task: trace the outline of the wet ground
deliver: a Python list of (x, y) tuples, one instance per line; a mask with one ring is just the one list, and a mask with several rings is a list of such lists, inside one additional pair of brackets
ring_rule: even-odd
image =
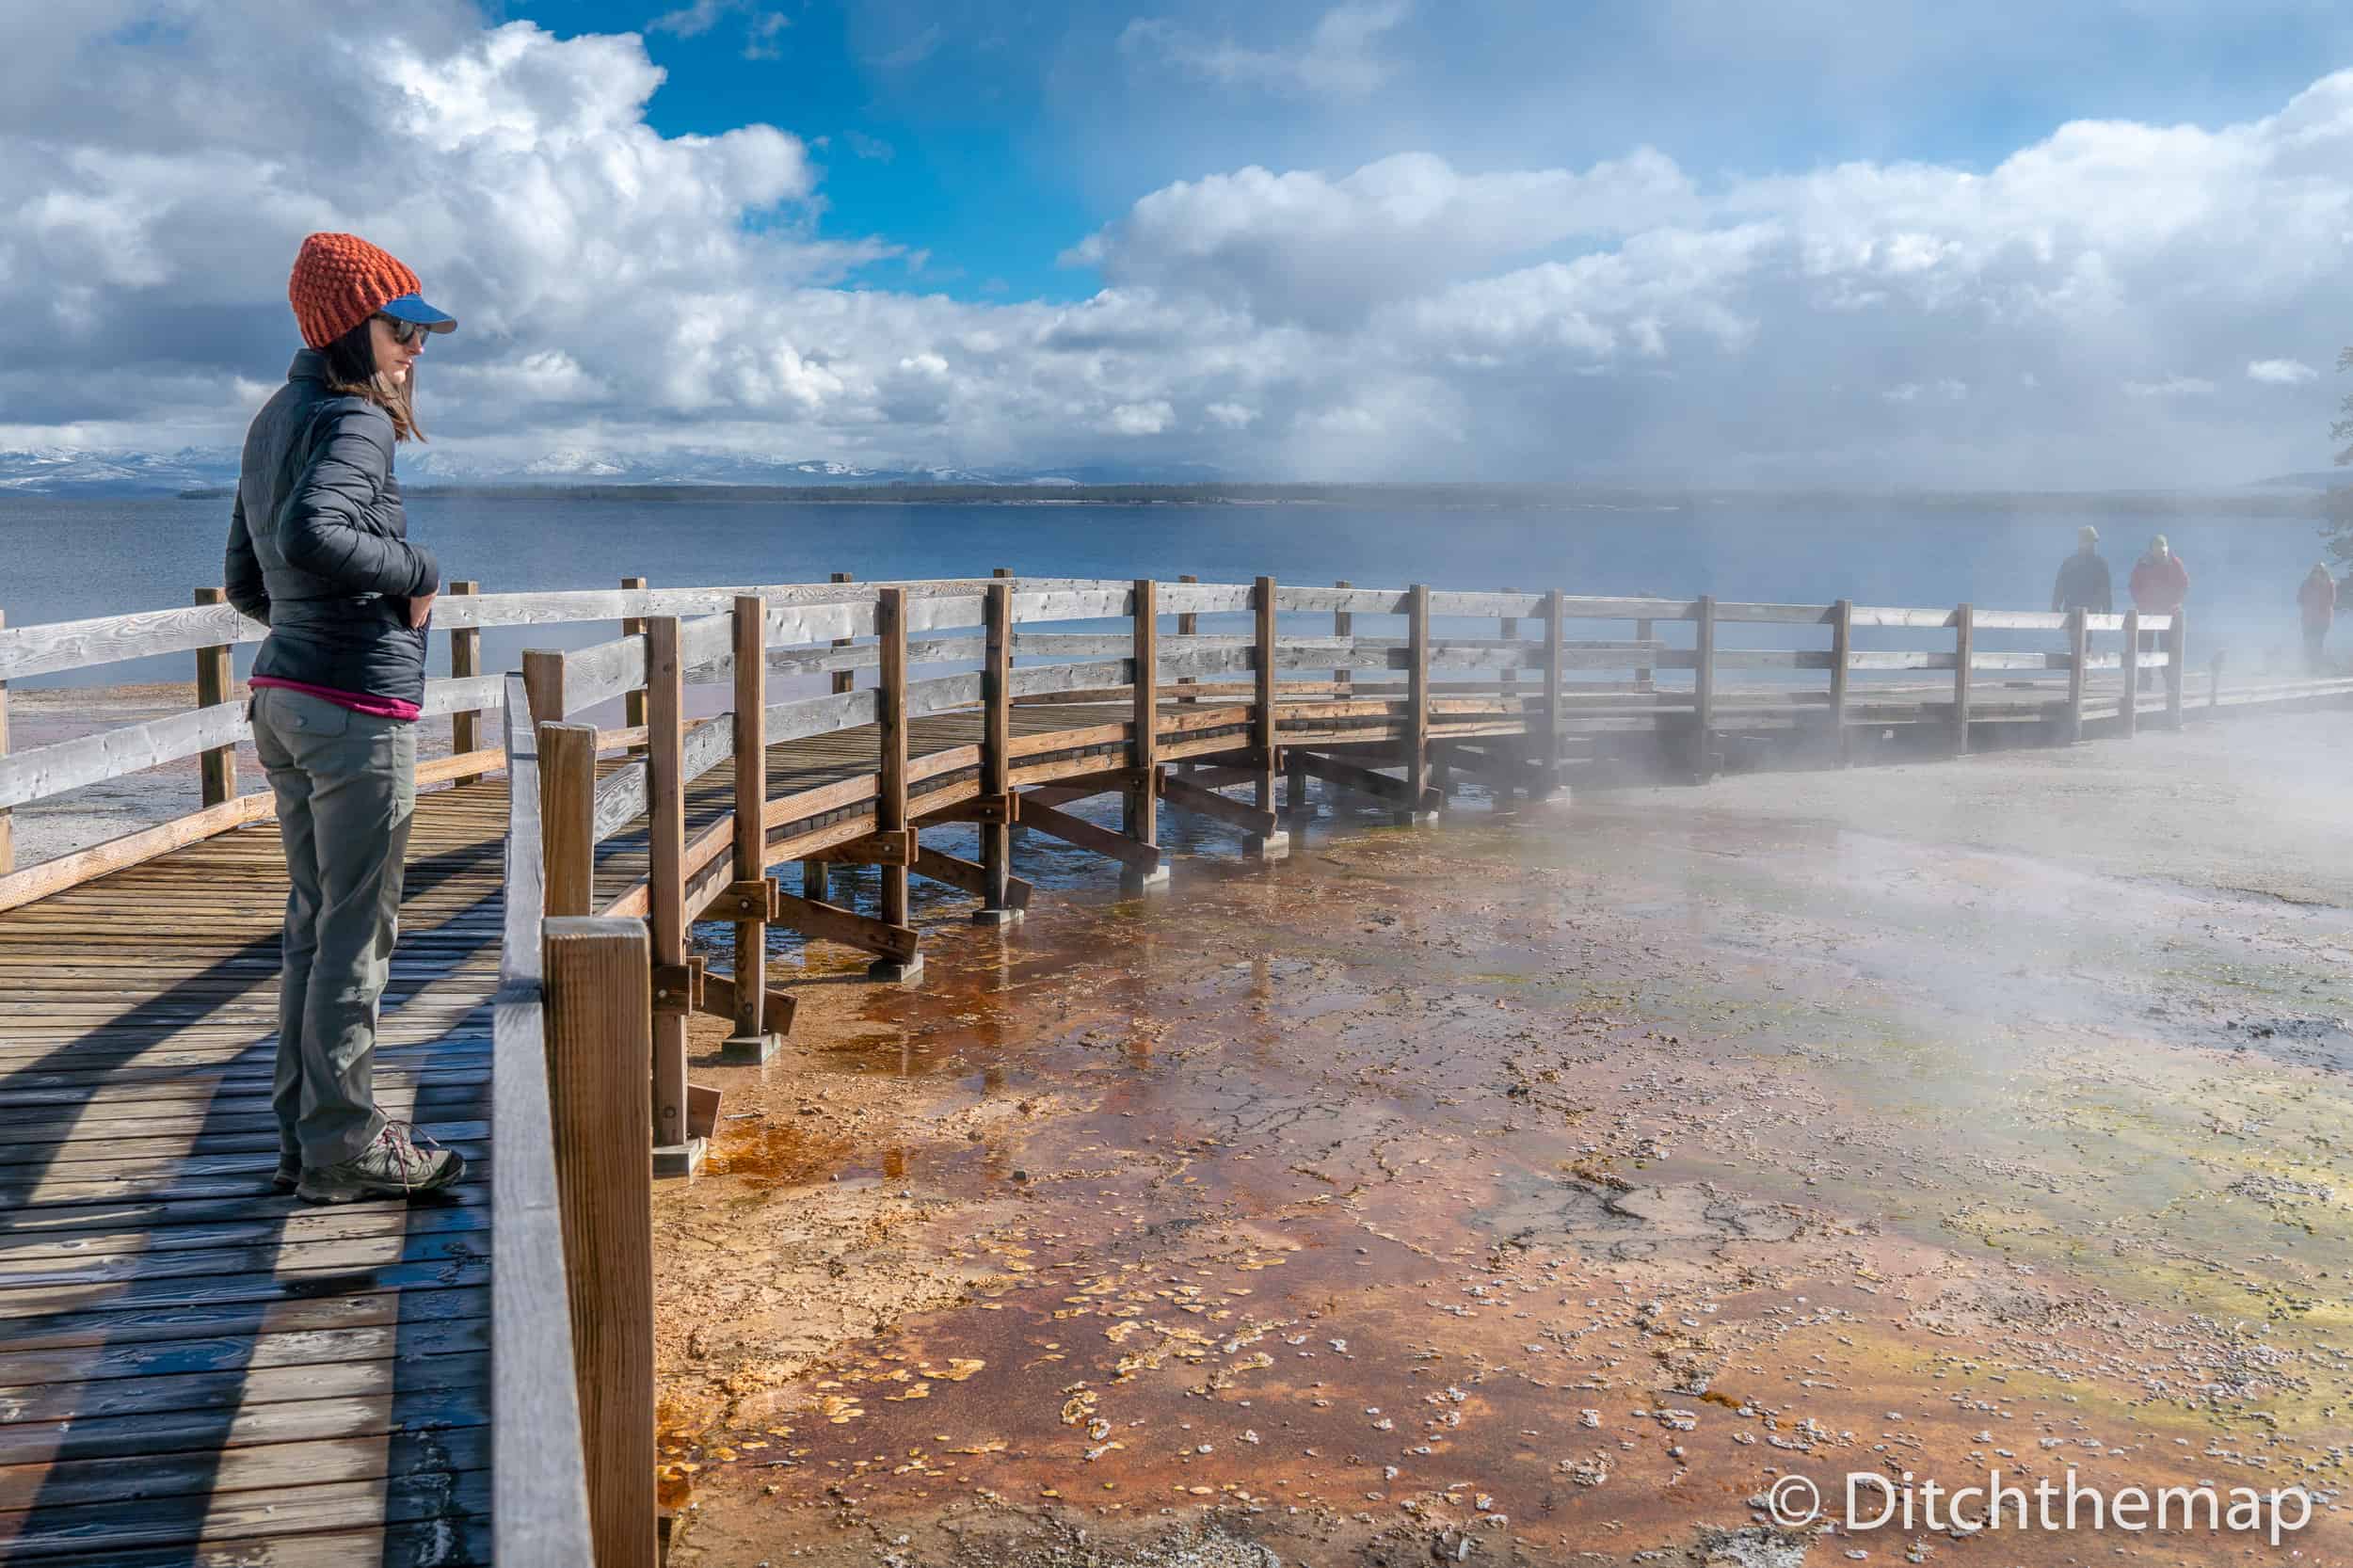
[[(2057, 752), (1602, 792), (1418, 832), (1327, 820), (1286, 865), (1246, 872), (1205, 839), (1166, 897), (1119, 903), (1102, 874), (1033, 841), (1020, 852), (1062, 882), (1012, 934), (937, 923), (918, 988), (872, 987), (838, 949), (791, 950), (804, 1010), (787, 1051), (766, 1069), (696, 1069), (728, 1096), (712, 1173), (658, 1199), (666, 1496), (679, 1563), (1286, 1562), (2353, 1561), (2341, 1494), (2353, 1436), (2352, 826), (2338, 772), (2353, 716), (2272, 718)], [(1842, 1517), (1849, 1473), (1971, 1486), (1989, 1472), (2093, 1488), (2304, 1489), (2243, 1530), (2017, 1529), (1963, 1539), (1922, 1515), (1872, 1528), (1778, 1528), (1766, 1498), (1803, 1476)]]

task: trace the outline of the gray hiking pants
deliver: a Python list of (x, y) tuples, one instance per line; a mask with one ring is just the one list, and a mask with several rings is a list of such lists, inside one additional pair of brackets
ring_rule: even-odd
[(405, 856), (415, 802), (413, 723), (358, 713), (306, 693), (265, 686), (255, 690), (249, 711), (256, 749), (272, 787), (290, 883), (284, 934), (273, 1105), (283, 1152), (297, 1152), (305, 1168), (339, 1163), (362, 1152), (384, 1124), (373, 1095), (372, 1074), (379, 1005), (397, 936)]

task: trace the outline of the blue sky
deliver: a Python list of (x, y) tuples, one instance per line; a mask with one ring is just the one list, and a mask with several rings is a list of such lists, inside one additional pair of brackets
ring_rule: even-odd
[[(1311, 30), (1328, 4), (1095, 4), (804, 0), (677, 7), (616, 0), (507, 0), (498, 14), (534, 21), (558, 34), (637, 32), (668, 78), (648, 105), (648, 121), (665, 135), (715, 133), (763, 120), (816, 143), (828, 229), (881, 235), (929, 255), (915, 282), (964, 298), (1081, 299), (1101, 281), (1097, 270), (1056, 259), (1145, 190), (1246, 164), (1343, 171), (1392, 152), (1433, 151), (1466, 169), (1585, 165), (1649, 143), (1696, 172), (1748, 173), (1854, 160), (1918, 160), (1983, 169), (2070, 119), (2227, 121), (2263, 115), (2313, 79), (2316, 65), (2353, 61), (2353, 8), (2327, 4), (2013, 6), (1673, 4), (1562, 5), (1504, 0), (1412, 7), (1380, 39), (1397, 72), (1363, 97), (1256, 92), (1160, 67), (1119, 44), (1136, 18), (1171, 19), (1202, 38), (1273, 52)], [(906, 287), (906, 268), (893, 261), (860, 277)]]
[(346, 229), (392, 248), (466, 325), (431, 349), (423, 385), (441, 472), (713, 454), (736, 461), (1178, 472), (1305, 479), (1557, 479), (2078, 487), (2228, 483), (2326, 463), (2353, 251), (2353, 6), (2307, 0), (2052, 5), (2049, 0), (413, 0), (363, 11), (304, 0), (80, 0), (14, 12), (0, 63), (0, 446), (149, 449), (231, 443), (282, 374), (292, 338), (284, 268), (306, 232)]

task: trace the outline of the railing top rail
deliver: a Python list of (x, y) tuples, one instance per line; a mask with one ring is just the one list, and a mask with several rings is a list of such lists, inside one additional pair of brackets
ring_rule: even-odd
[(512, 1565), (568, 1565), (592, 1561), (586, 1484), (545, 1056), (541, 930), (544, 907), (536, 746), (520, 676), (509, 678), (504, 712), (509, 788), (499, 988), (494, 1000), (492, 1079), (492, 1526), (497, 1561)]

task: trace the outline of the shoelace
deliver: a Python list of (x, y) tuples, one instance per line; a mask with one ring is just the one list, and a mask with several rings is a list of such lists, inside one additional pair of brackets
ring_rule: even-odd
[(389, 1151), (407, 1189), (412, 1186), (412, 1174), (422, 1174), (430, 1158), (416, 1146), (418, 1140), (436, 1148), (441, 1147), (431, 1135), (423, 1133), (413, 1123), (388, 1119), (376, 1136), (376, 1143)]

